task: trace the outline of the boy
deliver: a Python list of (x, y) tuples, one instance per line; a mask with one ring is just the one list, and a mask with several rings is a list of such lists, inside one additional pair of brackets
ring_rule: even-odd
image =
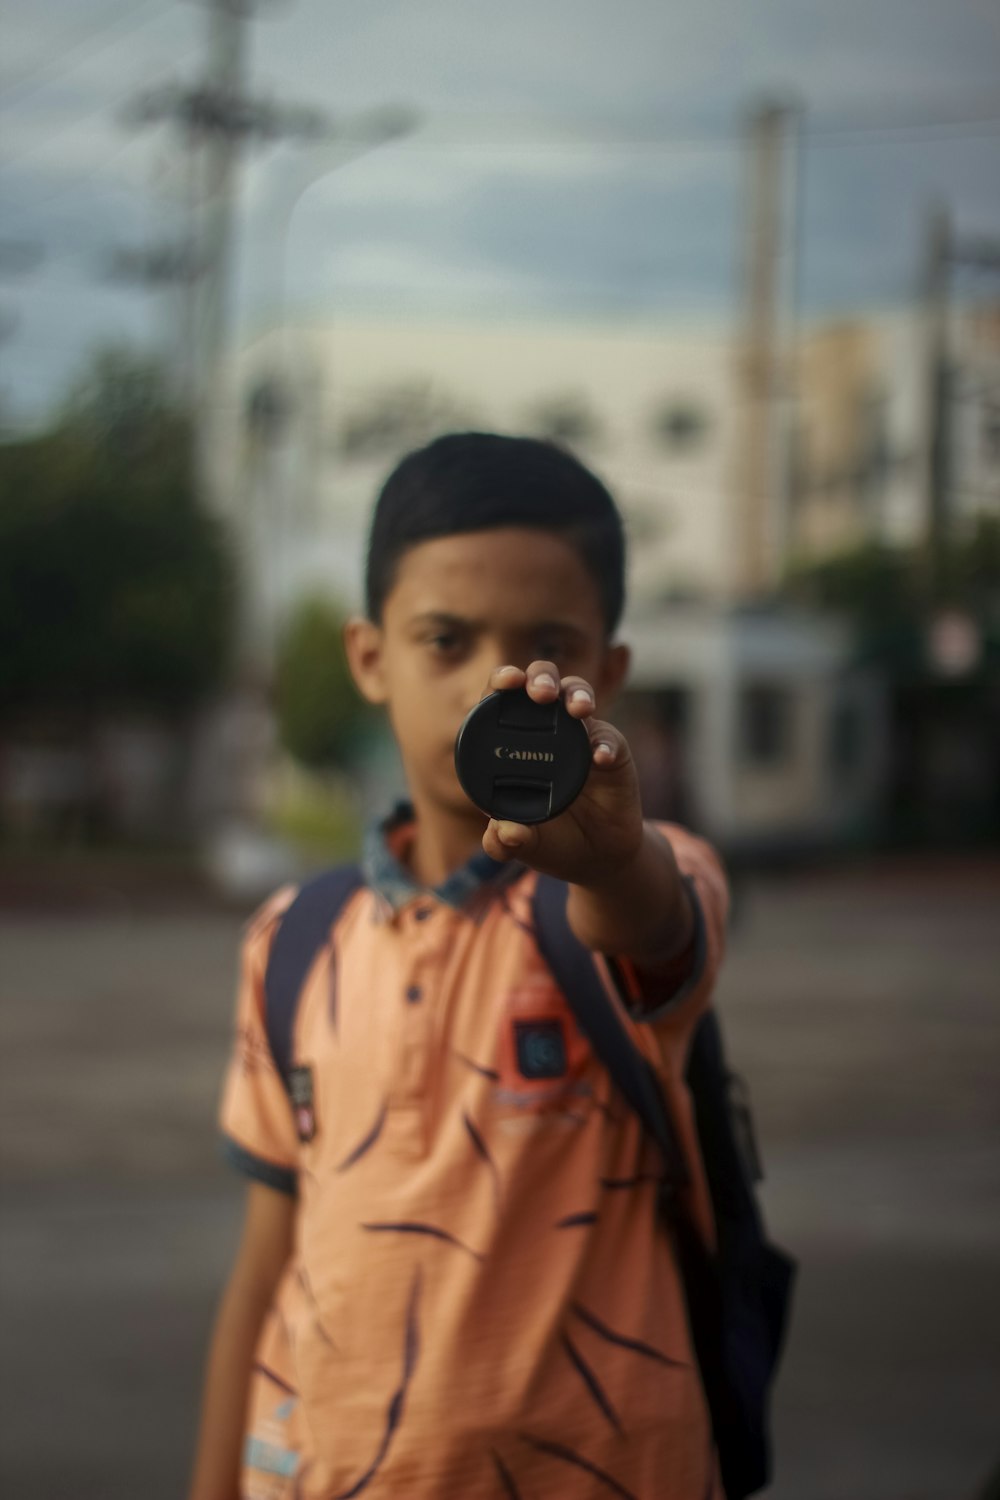
[[(722, 952), (727, 888), (713, 851), (680, 828), (644, 825), (628, 744), (601, 715), (626, 677), (628, 649), (614, 641), (625, 593), (622, 520), (604, 486), (570, 455), (537, 441), (471, 433), (442, 438), (404, 460), (386, 482), (374, 512), (367, 569), (367, 616), (348, 623), (345, 648), (359, 691), (387, 709), (413, 800), (368, 841), (364, 886), (348, 901), (302, 992), (295, 1024), (295, 1063), (308, 1082), (309, 1108), (293, 1112), (262, 1027), (262, 983), (271, 942), (294, 892), (279, 893), (252, 921), (245, 944), (235, 1049), (221, 1108), (228, 1155), (250, 1178), (244, 1235), (213, 1334), (191, 1500), (384, 1500), (598, 1500), (709, 1500), (720, 1496), (707, 1409), (688, 1333), (683, 1292), (667, 1235), (657, 1225), (658, 1154), (579, 1031), (533, 940), (530, 896), (537, 871), (568, 881), (568, 921), (580, 942), (611, 959), (628, 988), (635, 1042), (656, 1065), (692, 1165), (691, 1210), (709, 1240), (712, 1225), (682, 1074), (690, 1031), (708, 1001)], [(523, 686), (540, 703), (562, 698), (591, 733), (593, 768), (580, 798), (559, 818), (531, 827), (486, 819), (463, 795), (453, 764), (458, 725), (485, 692)]]

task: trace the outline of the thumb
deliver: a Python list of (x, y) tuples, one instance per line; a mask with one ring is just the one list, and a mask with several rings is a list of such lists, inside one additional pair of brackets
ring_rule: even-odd
[(491, 819), (484, 834), (483, 843), (484, 850), (493, 858), (502, 862), (514, 859), (522, 859), (531, 854), (538, 842), (538, 831), (533, 827), (506, 820)]

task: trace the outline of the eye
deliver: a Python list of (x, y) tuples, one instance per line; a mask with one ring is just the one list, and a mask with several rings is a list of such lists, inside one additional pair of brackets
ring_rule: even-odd
[[(536, 640), (534, 648), (536, 659), (552, 661), (563, 670), (572, 653), (565, 638), (554, 635), (540, 637)], [(561, 675), (566, 675), (564, 669)]]
[(442, 628), (426, 636), (425, 643), (434, 655), (441, 658), (450, 659), (459, 656), (465, 648), (465, 639), (460, 631)]

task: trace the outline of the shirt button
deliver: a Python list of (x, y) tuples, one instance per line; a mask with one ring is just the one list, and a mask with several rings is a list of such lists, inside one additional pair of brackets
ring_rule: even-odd
[(412, 1004), (419, 1002), (422, 997), (422, 990), (420, 986), (413, 984), (406, 989), (405, 995), (408, 1002)]

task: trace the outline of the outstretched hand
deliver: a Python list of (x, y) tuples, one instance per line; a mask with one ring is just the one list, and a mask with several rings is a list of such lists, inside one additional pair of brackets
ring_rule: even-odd
[(591, 771), (581, 793), (565, 812), (549, 821), (533, 826), (491, 818), (483, 838), (483, 849), (497, 861), (516, 860), (575, 885), (594, 888), (610, 883), (635, 860), (643, 840), (643, 823), (636, 770), (625, 737), (610, 724), (595, 717), (596, 703), (592, 686), (580, 676), (559, 677), (558, 670), (552, 662), (535, 661), (525, 671), (513, 666), (497, 667), (490, 675), (487, 691), (507, 691), (524, 687), (534, 702), (551, 703), (562, 697), (569, 715), (585, 722), (591, 745)]

